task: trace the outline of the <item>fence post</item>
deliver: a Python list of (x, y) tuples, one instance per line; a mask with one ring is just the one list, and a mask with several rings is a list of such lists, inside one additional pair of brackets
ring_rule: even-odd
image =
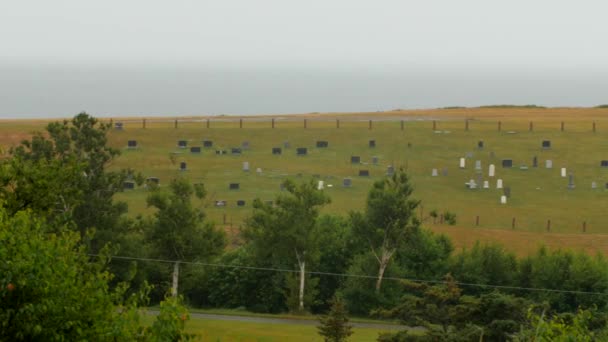
[(146, 129), (146, 121), (145, 117), (142, 121), (142, 125), (143, 129)]
[(340, 120), (338, 119), (336, 119), (336, 128), (339, 129), (340, 127)]
[(239, 121), (239, 128), (243, 129), (242, 128), (243, 126), (243, 122), (242, 117)]
[(275, 119), (273, 118), (272, 117), (271, 124), (272, 129), (276, 128), (275, 127)]
[(207, 119), (206, 122), (206, 128), (210, 128), (210, 119)]
[(433, 120), (433, 131), (437, 130), (436, 129), (436, 122), (437, 121)]
[(178, 127), (178, 119), (175, 119), (174, 126), (175, 129), (179, 128)]
[(373, 129), (372, 128), (372, 120), (369, 120), (369, 130)]
[(465, 131), (468, 131), (469, 129), (469, 120), (467, 119), (465, 119)]
[(595, 120), (592, 124), (592, 130), (594, 134), (596, 131), (596, 123)]
[(582, 230), (584, 234), (586, 231), (586, 221), (583, 221)]
[(500, 133), (501, 129), (501, 121), (498, 121), (498, 130)]
[(512, 229), (515, 229), (516, 219), (514, 216), (512, 219)]
[(476, 218), (476, 226), (479, 226), (479, 215), (477, 215)]
[(564, 121), (562, 121), (561, 124), (561, 132), (565, 131), (564, 130), (564, 124), (565, 126)]
[(533, 130), (533, 123), (534, 122), (530, 121), (529, 126), (529, 131), (532, 132)]
[(546, 225), (547, 232), (550, 232), (551, 228), (551, 221), (549, 218), (547, 221), (547, 227)]

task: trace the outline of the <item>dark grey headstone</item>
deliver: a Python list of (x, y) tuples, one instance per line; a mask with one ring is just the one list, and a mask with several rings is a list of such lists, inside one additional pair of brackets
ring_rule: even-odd
[(187, 141), (185, 140), (179, 140), (178, 143), (178, 147), (181, 148), (186, 148), (187, 146)]
[(115, 125), (114, 124), (116, 130), (122, 130), (124, 125), (123, 124), (122, 122), (116, 122)]
[(568, 188), (570, 189), (574, 189), (575, 187), (573, 175), (574, 174), (570, 173), (569, 176)]
[(244, 141), (241, 146), (243, 150), (247, 150), (250, 149), (250, 145), (249, 141)]
[(602, 168), (603, 167), (608, 167), (608, 160), (602, 160), (600, 164)]
[(246, 202), (243, 200), (237, 200), (237, 206), (241, 207), (245, 206)]
[(236, 190), (240, 189), (240, 184), (238, 183), (230, 183), (229, 185), (229, 189), (232, 190)]
[(296, 154), (300, 156), (307, 155), (307, 148), (300, 147), (296, 149)]
[(390, 165), (389, 165), (386, 172), (387, 176), (392, 176), (395, 172), (394, 166)]
[(368, 177), (369, 177), (369, 170), (359, 170), (359, 176)]
[(375, 148), (376, 146), (376, 141), (374, 140), (369, 140), (368, 146), (371, 148)]
[(444, 176), (448, 176), (448, 170), (447, 168), (443, 168), (442, 171), (442, 175)]
[(484, 147), (484, 143), (481, 139), (479, 142), (478, 140), (478, 149), (483, 149)]
[(541, 145), (543, 149), (547, 149), (551, 148), (551, 141), (549, 140), (543, 140)]
[(532, 167), (537, 168), (538, 166), (538, 160), (537, 156), (534, 156), (533, 158)]
[(123, 183), (123, 189), (131, 190), (135, 188), (135, 182), (131, 181), (126, 181), (124, 182)]
[(373, 156), (372, 159), (372, 164), (374, 165), (378, 165), (379, 159), (377, 156)]
[(240, 148), (231, 148), (231, 154), (240, 155), (242, 153), (242, 149)]
[(272, 148), (272, 154), (275, 155), (281, 155), (282, 153), (282, 149), (279, 147), (276, 147)]
[(510, 159), (503, 159), (502, 162), (502, 167), (505, 168), (511, 168), (513, 165), (513, 161)]
[(193, 147), (190, 147), (190, 152), (193, 153), (201, 153), (201, 147), (197, 146)]
[(508, 198), (510, 198), (511, 194), (511, 188), (509, 186), (505, 186), (503, 189), (503, 194)]
[(208, 148), (214, 147), (213, 146), (213, 142), (209, 140), (204, 140), (203, 143), (203, 147)]
[(149, 184), (159, 185), (160, 181), (158, 177), (149, 177), (146, 179), (146, 183)]
[(180, 162), (180, 169), (181, 171), (185, 171), (187, 169), (187, 165), (186, 162)]
[(127, 145), (129, 149), (130, 148), (136, 148), (137, 146), (137, 141), (135, 140), (129, 140)]
[(351, 156), (351, 163), (354, 164), (359, 164), (360, 162), (360, 156)]
[(215, 151), (216, 155), (222, 155), (223, 153), (223, 151), (221, 150), (217, 150)]
[(317, 141), (316, 143), (316, 147), (319, 148), (327, 148), (328, 146), (328, 141)]
[(346, 187), (351, 187), (352, 185), (352, 179), (350, 178), (344, 178), (343, 181), (343, 186)]
[(290, 145), (289, 141), (285, 141), (283, 144), (283, 147), (286, 149), (290, 148)]

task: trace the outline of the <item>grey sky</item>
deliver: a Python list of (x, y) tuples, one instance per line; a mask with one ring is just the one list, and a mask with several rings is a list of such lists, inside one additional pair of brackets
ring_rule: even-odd
[(601, 0), (511, 0), (507, 1), (477, 0), (364, 1), (352, 0), (310, 0), (302, 1), (280, 0), (163, 0), (52, 0), (3, 0), (0, 4), (0, 64), (162, 65), (217, 66), (299, 66), (392, 68), (429, 67), (447, 68), (480, 65), (489, 67), (564, 68), (606, 69), (608, 57), (608, 26), (604, 18), (608, 10), (608, 2)]

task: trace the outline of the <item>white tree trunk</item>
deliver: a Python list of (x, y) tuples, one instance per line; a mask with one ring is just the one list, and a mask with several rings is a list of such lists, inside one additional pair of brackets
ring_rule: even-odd
[(300, 270), (300, 278), (299, 299), (299, 310), (302, 311), (304, 310), (304, 295), (305, 275), (305, 262), (301, 262), (300, 264), (299, 262)]
[(380, 290), (383, 277), (384, 273), (388, 263), (388, 260), (385, 261), (384, 258), (383, 259), (379, 266), (378, 278), (376, 283), (375, 290), (378, 293)]
[(179, 269), (179, 262), (175, 262), (173, 272), (172, 278), (172, 282), (171, 295), (176, 298), (178, 291)]

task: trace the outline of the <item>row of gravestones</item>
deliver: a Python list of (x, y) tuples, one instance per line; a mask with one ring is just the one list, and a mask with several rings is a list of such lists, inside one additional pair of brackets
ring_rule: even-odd
[[(551, 147), (551, 141), (549, 140), (543, 140), (541, 143), (541, 148), (544, 149), (550, 149)], [(477, 148), (480, 149), (484, 149), (484, 142), (485, 141), (481, 140), (479, 142), (478, 140)]]

